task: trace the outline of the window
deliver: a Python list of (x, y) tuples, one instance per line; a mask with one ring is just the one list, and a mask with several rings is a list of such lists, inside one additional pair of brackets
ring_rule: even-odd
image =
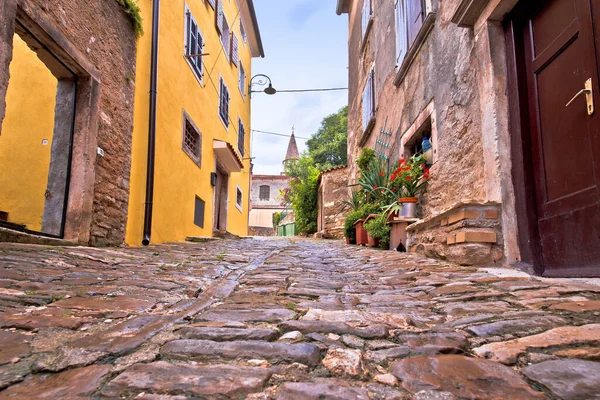
[(237, 207), (239, 211), (242, 211), (243, 195), (243, 194), (239, 186), (237, 186), (236, 189), (236, 209)]
[(223, 123), (225, 124), (226, 128), (229, 126), (229, 106), (230, 96), (229, 91), (222, 77), (220, 77), (220, 92), (219, 111), (219, 115)]
[(186, 36), (185, 53), (186, 59), (199, 80), (202, 80), (203, 74), (202, 56), (199, 56), (203, 53), (204, 47), (204, 41), (198, 26), (190, 10), (186, 9)]
[(413, 45), (422, 26), (424, 21), (425, 11), (424, 0), (395, 0), (396, 18), (397, 57), (397, 62), (399, 66), (404, 59), (409, 48)]
[(200, 198), (196, 196), (195, 199), (194, 221), (195, 225), (201, 228), (205, 228), (204, 227), (205, 202)]
[(184, 124), (182, 144), (182, 148), (195, 163), (199, 166), (201, 166), (201, 149), (202, 151), (201, 135), (199, 131), (195, 126), (185, 111), (184, 114)]
[(245, 128), (241, 119), (242, 118), (238, 118), (238, 150), (241, 156), (243, 157), (245, 152)]
[(363, 90), (362, 99), (362, 122), (363, 134), (368, 133), (369, 129), (374, 125), (375, 111), (375, 101), (374, 78), (374, 70), (371, 70), (368, 76), (367, 81)]
[(270, 186), (266, 185), (261, 185), (259, 188), (259, 199), (262, 200), (270, 200)]
[(371, 26), (373, 21), (373, 17), (372, 0), (364, 0), (362, 11), (362, 39), (364, 40)]
[(239, 67), (239, 72), (238, 83), (239, 89), (242, 95), (242, 97), (245, 97), (246, 93), (246, 78), (245, 71), (243, 67), (243, 65), (240, 60)]
[(216, 0), (208, 0), (209, 5), (214, 9), (216, 8)]
[(247, 36), (245, 28), (241, 19), (240, 20), (240, 32), (242, 40), (244, 44), (244, 46), (247, 42)]
[(231, 59), (231, 42), (230, 31), (229, 26), (224, 15), (222, 15), (222, 20), (221, 24), (220, 37), (221, 41), (224, 51), (224, 53), (229, 62)]
[(231, 54), (230, 55), (230, 59), (231, 63), (237, 67), (239, 63), (239, 44), (238, 37), (233, 33), (231, 33), (231, 43), (230, 50)]

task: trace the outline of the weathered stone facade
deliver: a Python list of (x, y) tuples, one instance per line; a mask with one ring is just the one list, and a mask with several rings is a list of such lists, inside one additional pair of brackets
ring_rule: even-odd
[[(273, 228), (273, 214), (284, 211), (286, 207), (282, 205), (282, 197), (280, 192), (289, 187), (290, 177), (283, 175), (253, 175), (251, 189), (251, 208), (249, 218), (249, 226), (259, 235), (262, 236), (263, 229), (253, 229), (254, 228)], [(261, 186), (265, 192), (261, 198)], [(270, 234), (263, 236), (271, 236)]]
[[(516, 264), (521, 261), (518, 247), (508, 125), (505, 48), (502, 26), (500, 22), (516, 1), (491, 1), (479, 17), (475, 29), (460, 27), (451, 21), (462, 0), (424, 0), (423, 24), (399, 66), (396, 62), (397, 51), (396, 18), (394, 2), (373, 0), (372, 25), (362, 40), (362, 9), (365, 0), (339, 0), (338, 13), (349, 13), (349, 125), (348, 154), (350, 183), (355, 182), (357, 173), (356, 158), (364, 147), (375, 148), (381, 129), (392, 133), (388, 154), (391, 164), (411, 154), (415, 143), (423, 132), (430, 136), (434, 150), (434, 161), (429, 182), (420, 197), (420, 217), (426, 221), (411, 231), (411, 248), (430, 255), (461, 260), (469, 255), (471, 245), (448, 246), (444, 251), (429, 250), (438, 235), (430, 221), (438, 221), (455, 210), (457, 204), (476, 207), (482, 204), (497, 204), (499, 217), (494, 223), (497, 241), (488, 245), (487, 256), (475, 262)], [(372, 69), (374, 74), (375, 120), (372, 130), (363, 133), (362, 93)]]
[[(64, 239), (94, 245), (120, 245), (124, 238), (129, 190), (134, 83), (136, 55), (136, 39), (131, 19), (116, 0), (93, 2), (66, 0), (1, 0), (0, 8), (0, 122), (4, 116), (6, 90), (9, 79), (8, 67), (12, 57), (12, 41), (16, 26), (23, 26), (55, 56), (77, 76), (78, 82), (75, 115), (69, 197), (65, 223)], [(103, 155), (97, 157), (97, 148), (103, 149)]]
[(344, 221), (346, 213), (342, 202), (348, 198), (350, 190), (348, 186), (348, 168), (344, 166), (325, 171), (319, 176), (318, 201), (318, 231), (321, 236), (325, 238), (335, 238), (339, 239), (344, 237)]

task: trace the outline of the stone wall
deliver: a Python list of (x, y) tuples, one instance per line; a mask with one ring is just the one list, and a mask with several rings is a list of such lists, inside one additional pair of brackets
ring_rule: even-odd
[(276, 236), (276, 232), (275, 228), (259, 227), (253, 226), (249, 226), (249, 235), (252, 236), (262, 236), (267, 237)]
[[(12, 41), (14, 30), (14, 19), (17, 14), (25, 16), (43, 29), (56, 43), (56, 48), (65, 52), (65, 57), (72, 57), (83, 62), (95, 71), (88, 88), (86, 79), (80, 79), (79, 95), (84, 89), (90, 100), (87, 104), (78, 103), (76, 113), (85, 117), (87, 122), (98, 121), (94, 126), (82, 131), (76, 120), (74, 143), (74, 157), (79, 157), (72, 170), (70, 206), (66, 219), (77, 218), (76, 224), (82, 225), (80, 230), (71, 234), (75, 240), (94, 245), (120, 245), (124, 239), (129, 193), (129, 184), (131, 157), (131, 142), (133, 118), (133, 97), (135, 85), (136, 39), (131, 20), (116, 0), (89, 1), (75, 0), (2, 0), (0, 7), (0, 106), (0, 120), (3, 116), (5, 92), (8, 77), (8, 67), (12, 54)], [(96, 153), (82, 150), (81, 142), (90, 147), (100, 147), (105, 155), (96, 157)], [(73, 209), (90, 203), (90, 211), (74, 217)], [(84, 179), (78, 180), (83, 169), (91, 169)], [(89, 192), (81, 189), (82, 181), (87, 181), (86, 185), (91, 185)]]
[(411, 225), (407, 228), (408, 236), (407, 246), (409, 250), (427, 256), (446, 260), (463, 265), (492, 265), (501, 261), (503, 257), (503, 240), (500, 204), (465, 201), (453, 206), (446, 211)]
[[(281, 205), (282, 199), (280, 195), (280, 191), (290, 186), (289, 185), (290, 177), (283, 175), (253, 175), (252, 180), (251, 195), (252, 207), (255, 208), (267, 207), (271, 208), (275, 207), (284, 209)], [(260, 194), (260, 186), (265, 185), (270, 186), (270, 198), (267, 200), (261, 200), (259, 196)]]
[[(428, 219), (445, 212), (456, 204), (467, 200), (479, 203), (493, 202), (500, 205), (502, 221), (498, 221), (503, 240), (499, 242), (506, 261), (514, 263), (519, 261), (519, 253), (516, 243), (516, 228), (507, 121), (505, 48), (501, 24), (495, 21), (483, 21), (475, 30), (462, 28), (451, 22), (460, 0), (426, 0), (426, 22), (422, 40), (408, 51), (415, 56), (406, 58), (412, 61), (400, 66), (396, 65), (396, 37), (394, 1), (374, 1), (374, 23), (362, 44), (361, 11), (364, 0), (351, 1), (349, 24), (349, 124), (348, 154), (350, 183), (355, 183), (357, 172), (356, 159), (364, 146), (374, 148), (380, 132), (384, 129), (392, 134), (388, 155), (392, 164), (407, 154), (406, 142), (429, 123), (435, 153), (430, 180), (420, 197), (420, 218)], [(375, 123), (371, 133), (362, 133), (362, 92), (371, 68), (375, 77)]]
[(321, 174), (320, 179), (318, 202), (319, 207), (318, 220), (318, 231), (325, 238), (344, 238), (344, 221), (346, 213), (343, 209), (343, 201), (348, 199), (350, 191), (348, 184), (348, 171), (347, 166), (326, 171)]

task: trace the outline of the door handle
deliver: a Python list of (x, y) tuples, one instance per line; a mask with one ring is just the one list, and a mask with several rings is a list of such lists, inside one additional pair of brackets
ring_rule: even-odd
[(585, 88), (578, 92), (566, 105), (566, 107), (570, 106), (580, 95), (585, 94), (586, 96), (587, 111), (589, 116), (594, 115), (594, 100), (593, 93), (592, 80), (590, 77), (585, 83)]

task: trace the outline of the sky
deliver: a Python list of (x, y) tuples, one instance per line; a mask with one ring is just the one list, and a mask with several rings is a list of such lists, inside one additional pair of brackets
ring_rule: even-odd
[[(280, 90), (347, 87), (348, 75), (347, 67), (348, 63), (347, 48), (348, 27), (347, 15), (339, 16), (335, 14), (336, 0), (254, 0), (265, 53), (265, 59), (257, 58), (253, 60), (252, 75), (265, 74), (270, 77), (274, 88)], [(348, 91), (309, 93), (280, 93), (270, 96), (263, 93), (252, 93), (252, 129), (290, 135), (294, 126), (296, 136), (308, 138), (317, 131), (323, 118), (337, 111), (348, 103)], [(282, 164), (290, 138), (252, 132), (252, 154), (255, 174), (281, 174)], [(296, 138), (300, 153), (306, 149), (306, 140)], [(265, 87), (255, 86), (253, 90), (261, 90)]]

